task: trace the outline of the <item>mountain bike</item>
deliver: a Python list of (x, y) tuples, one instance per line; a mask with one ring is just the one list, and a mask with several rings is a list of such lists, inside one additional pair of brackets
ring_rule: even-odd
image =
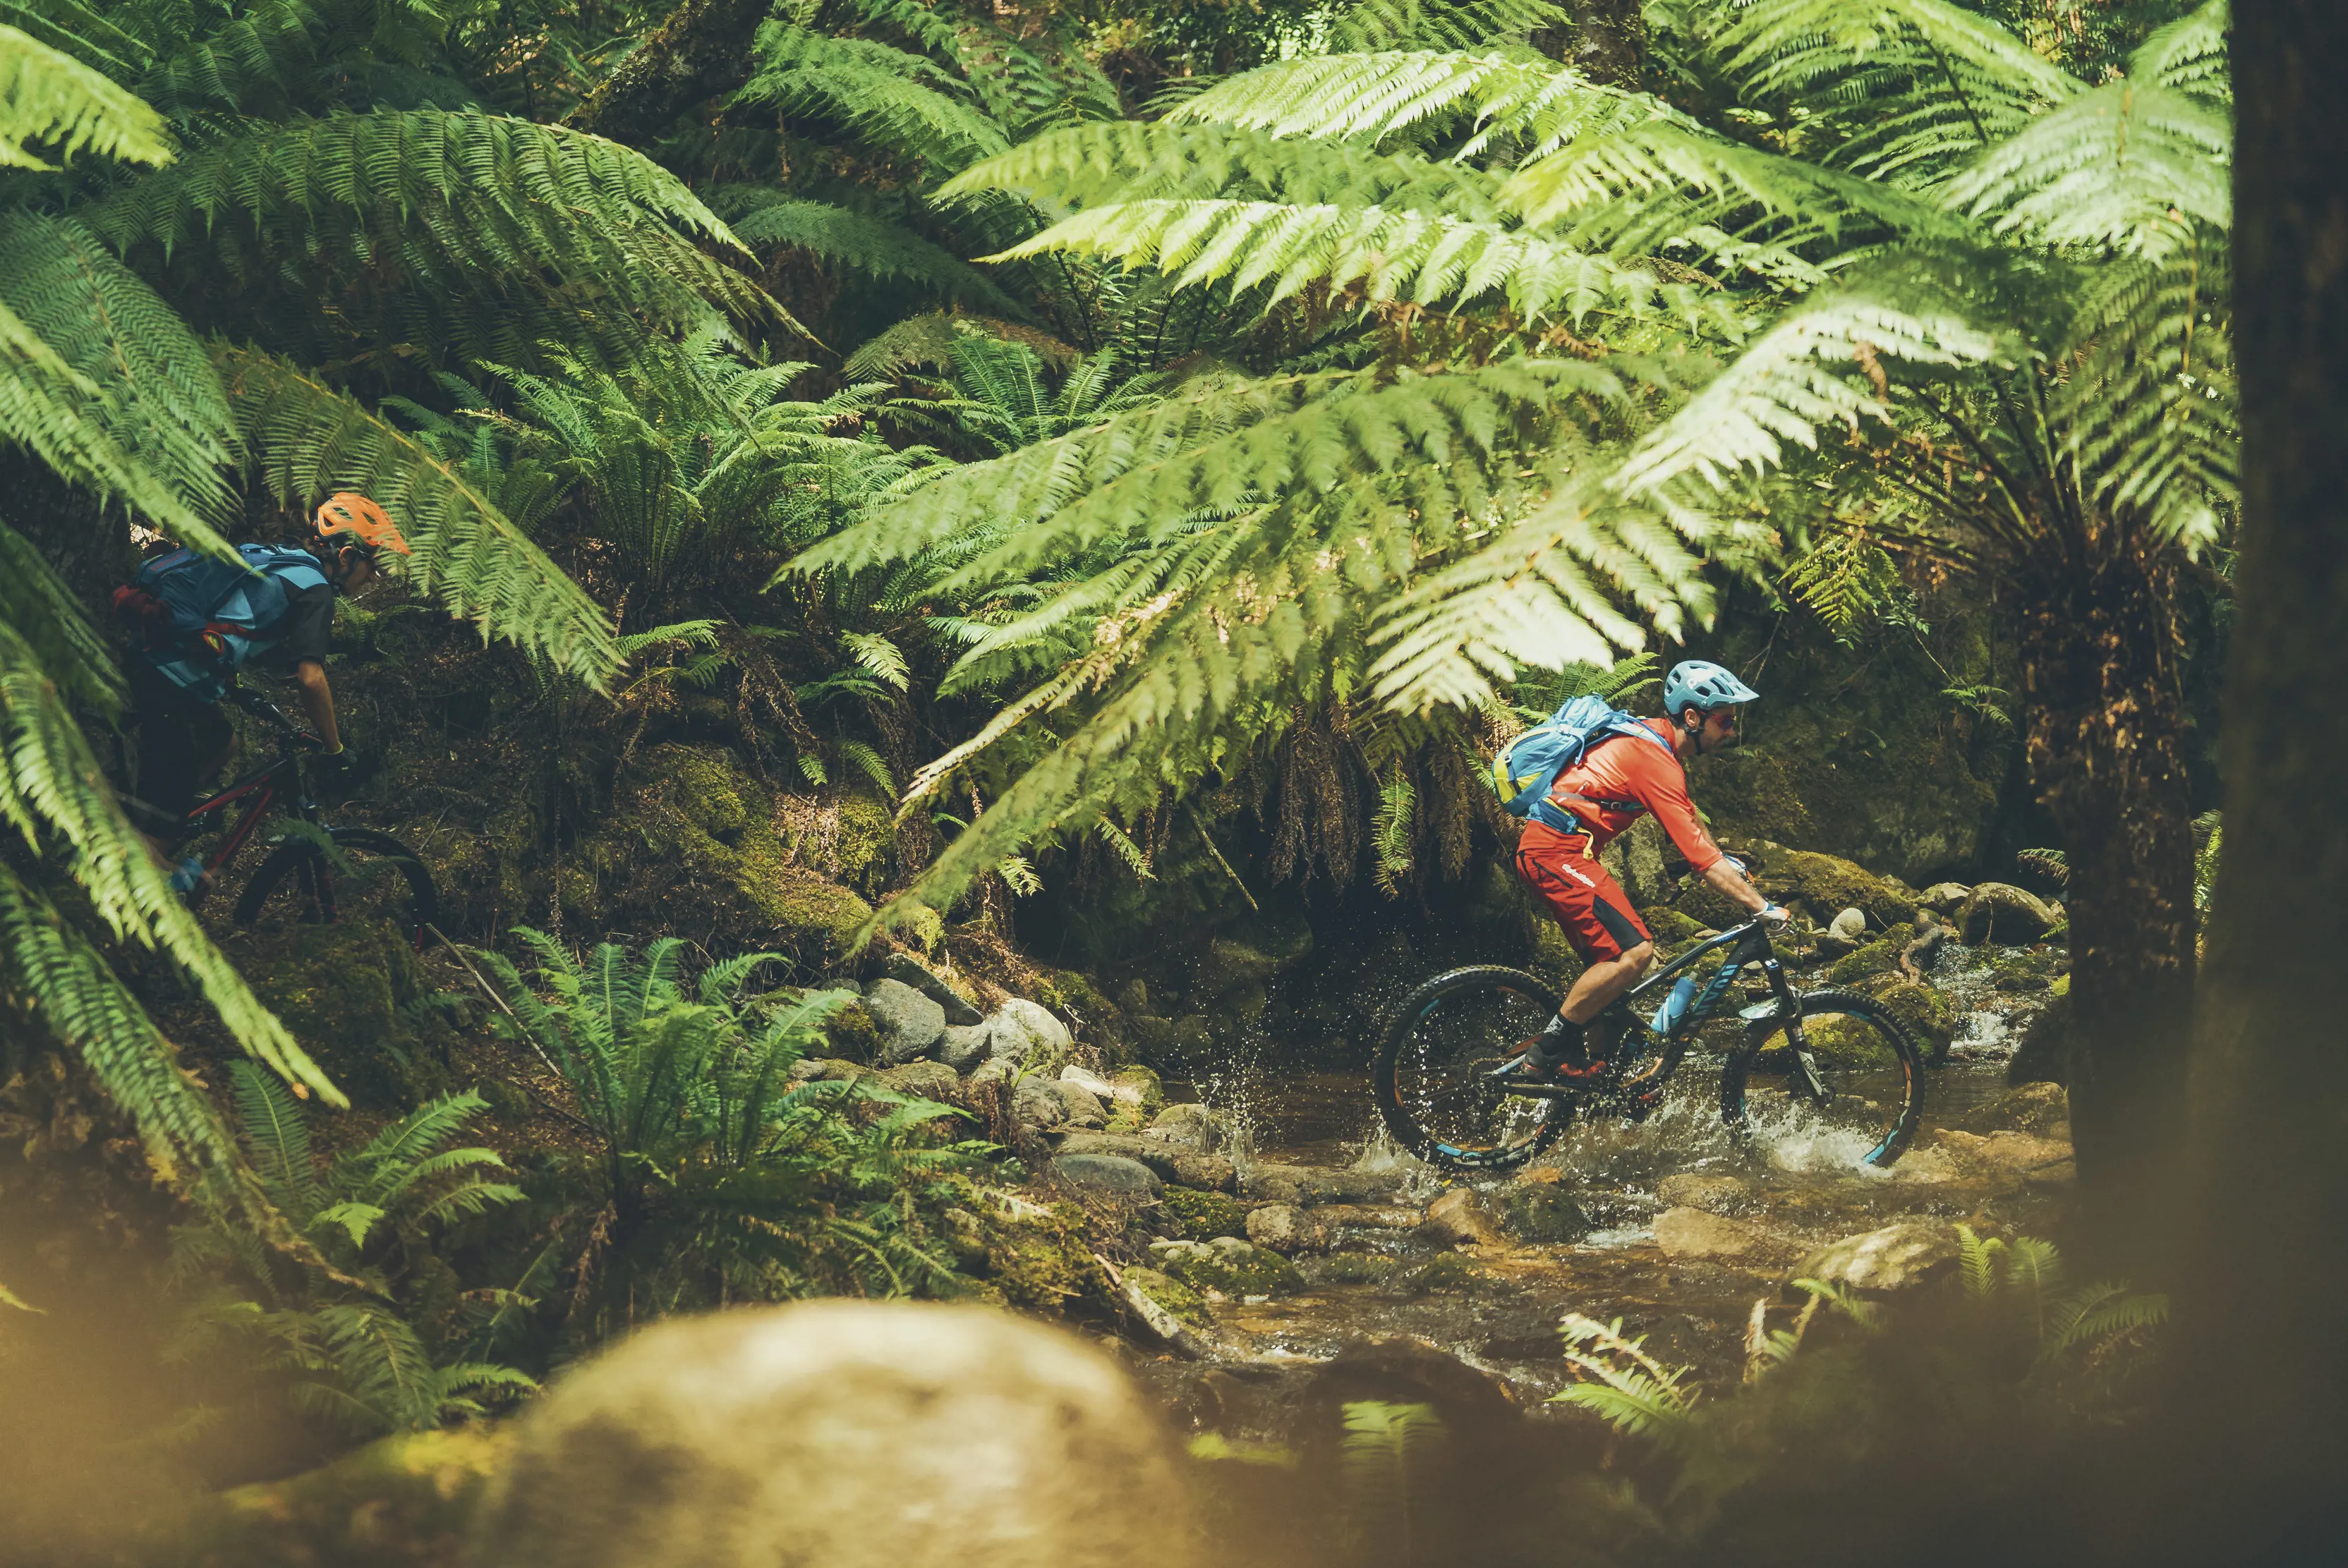
[(283, 826), (273, 845), (243, 886), (231, 911), (236, 925), (265, 930), (290, 925), (360, 920), (386, 921), (417, 949), (438, 917), (437, 888), (419, 857), (396, 837), (373, 829), (328, 824), (304, 784), (301, 757), (322, 744), (271, 702), (251, 692), (232, 689), (223, 699), (269, 724), (277, 741), (277, 758), (195, 804), (183, 817), (172, 818), (140, 801), (124, 801), (135, 823), (157, 837), (174, 843), (221, 829), (235, 806), (242, 809), (220, 843), (201, 861), (201, 875), (184, 896), (191, 907), (201, 907), (266, 817), (276, 812)]
[[(1720, 1081), (1721, 1119), (1735, 1132), (1748, 1130), (1756, 1113), (1757, 1086), (1780, 1080), (1791, 1105), (1804, 1106), (1847, 1143), (1858, 1163), (1888, 1168), (1914, 1137), (1924, 1102), (1923, 1053), (1912, 1034), (1884, 1005), (1861, 992), (1834, 987), (1798, 991), (1789, 983), (1763, 924), (1756, 920), (1719, 933), (1663, 965), (1601, 1012), (1591, 1032), (1614, 1034), (1604, 1072), (1583, 1083), (1522, 1082), (1492, 1076), (1510, 1058), (1526, 1049), (1560, 1006), (1558, 991), (1531, 973), (1499, 966), (1471, 966), (1436, 976), (1406, 998), (1383, 1039), (1372, 1070), (1374, 1098), (1392, 1134), (1424, 1160), (1455, 1170), (1498, 1171), (1519, 1165), (1552, 1143), (1577, 1113), (1643, 1121), (1653, 1112), (1701, 1028), (1718, 1012), (1741, 972), (1757, 968), (1768, 995), (1736, 1012), (1744, 1031), (1727, 1053)], [(1648, 1020), (1640, 1016), (1640, 1002), (1660, 992), (1665, 997)], [(1714, 957), (1721, 961), (1699, 984), (1694, 970)]]

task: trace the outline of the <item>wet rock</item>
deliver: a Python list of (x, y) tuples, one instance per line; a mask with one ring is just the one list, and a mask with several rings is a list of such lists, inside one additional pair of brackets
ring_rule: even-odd
[(2058, 923), (2059, 917), (2044, 902), (2023, 888), (2003, 883), (1985, 882), (1976, 886), (1954, 918), (1962, 941), (1971, 947), (1991, 942), (2011, 944), (2034, 942)]
[(1951, 882), (1942, 882), (1931, 886), (1919, 895), (1918, 902), (1922, 907), (1942, 916), (1952, 916), (1970, 897), (1972, 889), (1965, 885)]
[[(1468, 1365), (1422, 1338), (1396, 1336), (1347, 1346), (1314, 1372), (1300, 1397), (1303, 1430), (1334, 1433), (1341, 1430), (1344, 1407), (1363, 1401), (1433, 1406), (1457, 1439), (1503, 1437), (1516, 1427), (1521, 1416), (1516, 1394), (1505, 1379)], [(1452, 1267), (1466, 1265), (1465, 1259), (1448, 1255), (1440, 1261)]]
[(1481, 1194), (1470, 1188), (1456, 1188), (1438, 1196), (1426, 1207), (1419, 1232), (1427, 1240), (1445, 1245), (1492, 1244), (1502, 1239), (1496, 1214)]
[(563, 1379), (520, 1421), (512, 1455), (474, 1530), (472, 1562), (488, 1568), (895, 1568), (949, 1562), (989, 1568), (1170, 1568), (1194, 1562), (1191, 1502), (1154, 1409), (1106, 1356), (1070, 1335), (991, 1308), (932, 1304), (819, 1301), (659, 1323)]
[(1396, 1205), (1336, 1204), (1319, 1206), (1314, 1212), (1331, 1226), (1349, 1226), (1390, 1231), (1406, 1231), (1415, 1229), (1421, 1220), (1421, 1212), (1416, 1208)]
[(1123, 1270), (1123, 1279), (1185, 1327), (1201, 1329), (1211, 1326), (1212, 1319), (1204, 1297), (1196, 1290), (1156, 1268), (1137, 1266)]
[(1149, 1167), (1163, 1180), (1187, 1187), (1228, 1192), (1237, 1189), (1236, 1168), (1226, 1159), (1175, 1146), (1141, 1135), (1091, 1132), (1069, 1132), (1059, 1146), (1062, 1154), (1088, 1153), (1108, 1154), (1135, 1161)]
[(1692, 1207), (1667, 1209), (1654, 1219), (1655, 1241), (1667, 1256), (1686, 1259), (1731, 1259), (1746, 1257), (1762, 1249), (1766, 1238), (1747, 1225)]
[(1959, 1248), (1952, 1226), (1939, 1221), (1907, 1220), (1865, 1234), (1844, 1237), (1809, 1255), (1795, 1268), (1791, 1278), (1811, 1278), (1872, 1294), (1893, 1294), (1923, 1286), (1953, 1265)]
[(979, 1024), (983, 1016), (978, 1008), (916, 958), (901, 950), (890, 955), (882, 963), (880, 975), (911, 987), (939, 1004), (949, 1026), (968, 1026)]
[(1303, 1287), (1303, 1279), (1292, 1264), (1279, 1254), (1238, 1238), (1226, 1236), (1206, 1243), (1185, 1241), (1152, 1244), (1151, 1250), (1162, 1270), (1194, 1289), (1216, 1292), (1232, 1299), (1292, 1294)]
[(916, 1061), (879, 1073), (879, 1081), (892, 1091), (912, 1098), (951, 1103), (956, 1100), (961, 1085), (959, 1077), (951, 1067), (936, 1061)]
[(2053, 1172), (2057, 1182), (2067, 1182), (2073, 1178), (2073, 1148), (2068, 1139), (2054, 1139), (2017, 1131), (2000, 1131), (1979, 1134), (1952, 1129), (1941, 1132), (1936, 1145), (1973, 1168), (1973, 1172), (2011, 1178), (2030, 1178)]
[(1926, 1061), (1937, 1064), (1944, 1060), (1956, 1034), (1957, 1020), (1953, 1006), (1942, 993), (1928, 984), (1894, 976), (1882, 978), (1869, 984), (1866, 990), (1902, 1024), (1924, 1051)]
[(1148, 1123), (1149, 1135), (1200, 1151), (1210, 1151), (1226, 1145), (1231, 1128), (1229, 1115), (1213, 1112), (1201, 1103), (1187, 1102), (1169, 1105), (1158, 1112)]
[(1405, 1268), (1389, 1277), (1388, 1287), (1395, 1294), (1407, 1296), (1437, 1292), (1466, 1292), (1484, 1287), (1491, 1282), (1489, 1277), (1468, 1255), (1446, 1252), (1426, 1261)]
[(1166, 1189), (1160, 1197), (1160, 1218), (1174, 1239), (1210, 1240), (1222, 1235), (1246, 1236), (1248, 1209), (1234, 1198), (1219, 1192), (1197, 1190), (1178, 1186)]
[(1581, 1241), (1593, 1227), (1592, 1220), (1577, 1197), (1554, 1182), (1520, 1184), (1509, 1191), (1502, 1206), (1501, 1222), (1509, 1235), (1521, 1242), (1559, 1245)]
[(878, 1061), (886, 1066), (896, 1066), (926, 1054), (942, 1041), (946, 1024), (944, 1010), (938, 1003), (901, 981), (883, 978), (871, 983), (863, 1004), (872, 1015), (879, 1031)]
[(1265, 1201), (1279, 1201), (1313, 1204), (1367, 1202), (1392, 1195), (1400, 1186), (1400, 1175), (1349, 1169), (1292, 1165), (1260, 1162), (1251, 1166), (1242, 1184), (1242, 1195)]
[(1163, 1187), (1160, 1178), (1139, 1162), (1111, 1154), (1059, 1154), (1051, 1161), (1048, 1169), (1052, 1176), (1082, 1192), (1128, 1201), (1156, 1201)]
[(1657, 1185), (1657, 1198), (1668, 1208), (1690, 1208), (1718, 1215), (1734, 1215), (1749, 1212), (1757, 1205), (1746, 1184), (1736, 1177), (1682, 1172), (1665, 1176)]
[(938, 1059), (960, 1073), (969, 1073), (992, 1058), (992, 1030), (983, 1023), (965, 1026), (949, 1025), (942, 1034), (937, 1053)]
[[(136, 1559), (189, 1568), (271, 1568), (279, 1564), (364, 1564), (370, 1568), (445, 1564), (460, 1559), (468, 1521), (513, 1448), (511, 1424), (481, 1422), (450, 1430), (397, 1434), (364, 1446), (327, 1464), (282, 1480), (242, 1486), (202, 1499), (172, 1526), (172, 1551)], [(47, 1559), (28, 1549), (25, 1520), (13, 1517), (9, 1561), (28, 1563)]]
[(2066, 1091), (2058, 1083), (2040, 1081), (2012, 1089), (1965, 1114), (1959, 1122), (1963, 1130), (1977, 1132), (2013, 1131), (2044, 1136), (2066, 1135), (2069, 1119)]
[(1322, 1212), (1307, 1210), (1286, 1204), (1268, 1204), (1250, 1211), (1245, 1221), (1246, 1238), (1252, 1244), (1291, 1256), (1327, 1250), (1332, 1230)]

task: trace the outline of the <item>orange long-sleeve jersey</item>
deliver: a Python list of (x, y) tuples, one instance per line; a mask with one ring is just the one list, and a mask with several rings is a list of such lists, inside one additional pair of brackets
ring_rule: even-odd
[(1642, 721), (1663, 739), (1664, 746), (1652, 745), (1634, 736), (1620, 735), (1589, 748), (1579, 764), (1560, 774), (1548, 798), (1559, 808), (1576, 817), (1593, 835), (1589, 853), (1593, 856), (1643, 813), (1652, 813), (1699, 876), (1725, 856), (1697, 819), (1686, 785), (1684, 768), (1670, 747), (1670, 726), (1665, 719)]

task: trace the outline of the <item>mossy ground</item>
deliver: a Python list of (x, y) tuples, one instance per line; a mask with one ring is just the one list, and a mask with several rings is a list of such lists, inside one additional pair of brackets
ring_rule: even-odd
[(1246, 1205), (1223, 1194), (1170, 1186), (1160, 1196), (1160, 1213), (1167, 1225), (1166, 1234), (1177, 1239), (1210, 1240), (1219, 1236), (1245, 1237)]
[(1275, 1296), (1292, 1294), (1303, 1288), (1303, 1280), (1292, 1263), (1268, 1249), (1251, 1247), (1245, 1253), (1218, 1249), (1205, 1253), (1167, 1254), (1163, 1270), (1195, 1290), (1213, 1290), (1236, 1300), (1251, 1296)]

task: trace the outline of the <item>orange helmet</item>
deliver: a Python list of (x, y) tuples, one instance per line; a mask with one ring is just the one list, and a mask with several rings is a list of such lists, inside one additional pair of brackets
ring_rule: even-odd
[(321, 541), (335, 544), (353, 544), (362, 548), (370, 558), (380, 548), (389, 548), (402, 555), (412, 555), (411, 548), (382, 508), (366, 496), (354, 492), (341, 492), (331, 497), (318, 508), (314, 526)]

